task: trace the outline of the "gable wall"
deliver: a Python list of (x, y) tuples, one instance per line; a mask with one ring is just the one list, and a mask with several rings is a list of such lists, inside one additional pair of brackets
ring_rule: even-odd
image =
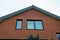
[[(0, 38), (5, 39), (5, 38), (8, 39), (6, 38), (10, 39), (11, 38), (16, 39), (14, 38), (19, 39), (27, 39), (30, 34), (33, 34), (31, 35), (35, 36), (39, 34), (39, 37), (44, 39), (45, 37), (45, 39), (48, 38), (50, 40), (53, 36), (54, 40), (56, 40), (57, 39), (56, 34), (56, 32), (60, 32), (59, 28), (58, 29), (57, 26), (58, 24), (58, 28), (59, 26), (60, 27), (59, 23), (60, 25), (60, 21), (57, 20), (53, 18), (42, 13), (32, 9), (33, 10), (29, 10), (27, 11), (12, 17), (4, 20), (4, 21), (0, 23)], [(27, 30), (26, 27), (27, 27), (26, 24), (27, 19), (38, 20), (42, 20), (43, 22), (44, 30)], [(15, 29), (16, 25), (16, 19), (23, 19), (23, 25), (22, 30), (17, 30)]]

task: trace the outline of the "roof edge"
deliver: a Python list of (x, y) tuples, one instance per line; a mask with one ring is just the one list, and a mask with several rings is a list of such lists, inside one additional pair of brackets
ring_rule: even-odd
[(33, 5), (33, 8), (45, 14), (54, 18), (58, 20), (60, 20), (60, 16), (58, 16), (47, 11), (40, 8)]
[(21, 10), (19, 10), (10, 14), (6, 15), (2, 17), (0, 17), (0, 22), (2, 22), (2, 20), (6, 19), (13, 16), (23, 12), (28, 10), (33, 9), (37, 10), (45, 14), (54, 18), (58, 20), (60, 20), (60, 16), (55, 15), (51, 13), (40, 8), (33, 5), (28, 7), (27, 7)]

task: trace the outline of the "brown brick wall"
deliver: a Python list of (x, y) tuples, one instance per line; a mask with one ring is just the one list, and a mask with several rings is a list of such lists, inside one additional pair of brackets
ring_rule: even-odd
[[(40, 12), (32, 9), (33, 10), (29, 10), (27, 11), (12, 17), (4, 20), (4, 21), (0, 23), (0, 39), (27, 39), (30, 34), (33, 34), (31, 35), (35, 36), (39, 34), (39, 37), (42, 39), (46, 39), (51, 40), (52, 37), (54, 40), (57, 40), (56, 33), (56, 32), (60, 32), (60, 21), (57, 20), (51, 17)], [(44, 30), (27, 30), (26, 27), (27, 27), (26, 24), (27, 19), (38, 20), (42, 20), (43, 22)], [(23, 19), (23, 23), (22, 30), (17, 30), (15, 29), (16, 25), (16, 19)], [(58, 29), (58, 27), (59, 27), (59, 28)]]

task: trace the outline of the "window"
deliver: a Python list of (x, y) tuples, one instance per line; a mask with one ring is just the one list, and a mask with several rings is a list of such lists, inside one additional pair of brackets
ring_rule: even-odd
[(56, 35), (58, 39), (59, 40), (60, 40), (60, 33), (56, 34)]
[(17, 20), (16, 27), (16, 29), (22, 29), (22, 20)]
[(34, 29), (34, 21), (28, 21), (27, 24), (28, 27), (26, 28), (30, 29)]
[(42, 21), (40, 20), (27, 20), (27, 29), (32, 29), (39, 30), (43, 30), (43, 28)]

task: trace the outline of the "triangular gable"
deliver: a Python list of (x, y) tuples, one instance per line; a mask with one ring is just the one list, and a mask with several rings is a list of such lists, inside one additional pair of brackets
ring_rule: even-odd
[(58, 20), (60, 20), (60, 16), (58, 16), (46, 11), (33, 5), (29, 7), (23, 9), (10, 14), (2, 17), (0, 18), (0, 22), (3, 20), (16, 15), (20, 13), (24, 12), (31, 9), (34, 9), (43, 13), (54, 18)]

